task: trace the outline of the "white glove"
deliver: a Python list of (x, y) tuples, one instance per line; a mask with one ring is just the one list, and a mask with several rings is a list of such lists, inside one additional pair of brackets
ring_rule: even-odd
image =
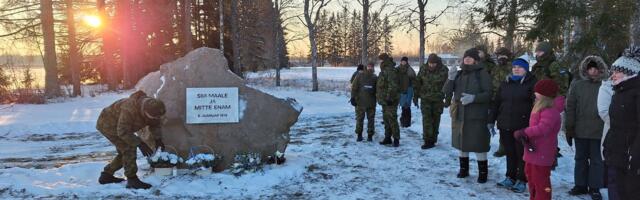
[(467, 105), (473, 102), (475, 98), (475, 95), (464, 93), (462, 93), (462, 96), (460, 100), (463, 105)]
[(457, 67), (455, 66), (453, 66), (449, 68), (448, 75), (448, 80), (455, 80), (458, 72), (457, 69)]
[(490, 123), (486, 125), (488, 126), (487, 127), (492, 137), (496, 135), (495, 124), (491, 123)]

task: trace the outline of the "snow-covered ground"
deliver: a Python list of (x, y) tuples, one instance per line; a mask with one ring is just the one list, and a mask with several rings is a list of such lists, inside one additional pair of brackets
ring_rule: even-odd
[[(102, 198), (147, 199), (374, 199), (528, 199), (528, 194), (519, 194), (495, 187), (495, 183), (503, 179), (505, 171), (505, 159), (491, 157), (489, 182), (485, 184), (476, 184), (477, 166), (472, 155), (471, 178), (459, 179), (455, 177), (458, 168), (457, 151), (451, 147), (450, 120), (446, 110), (442, 118), (438, 147), (428, 150), (421, 150), (421, 116), (418, 109), (413, 108), (413, 126), (401, 130), (401, 146), (397, 148), (385, 147), (376, 143), (382, 139), (383, 130), (380, 109), (376, 116), (376, 133), (374, 142), (356, 142), (354, 131), (354, 112), (348, 101), (345, 88), (355, 68), (320, 68), (319, 73), (321, 89), (326, 91), (310, 92), (306, 84), (311, 78), (309, 68), (293, 68), (282, 72), (283, 83), (297, 82), (302, 84), (277, 88), (272, 86), (272, 72), (247, 74), (253, 87), (279, 97), (293, 97), (305, 108), (298, 122), (291, 130), (291, 142), (286, 152), (287, 162), (283, 165), (266, 165), (262, 172), (235, 177), (229, 172), (218, 173), (203, 177), (185, 174), (174, 177), (158, 177), (149, 174), (149, 166), (143, 158), (139, 158), (139, 176), (155, 186), (148, 190), (127, 190), (124, 184), (98, 185), (97, 179), (102, 168), (115, 154), (115, 149), (95, 129), (95, 121), (101, 109), (117, 99), (127, 96), (130, 92), (120, 94), (107, 93), (94, 97), (79, 98), (68, 102), (43, 105), (0, 105), (0, 198), (47, 198), (58, 199), (69, 198), (92, 199)], [(588, 199), (588, 197), (570, 197), (566, 193), (573, 185), (573, 151), (560, 139), (563, 156), (560, 160), (558, 169), (551, 174), (555, 199)], [(492, 151), (498, 147), (498, 137), (493, 137), (492, 142)]]

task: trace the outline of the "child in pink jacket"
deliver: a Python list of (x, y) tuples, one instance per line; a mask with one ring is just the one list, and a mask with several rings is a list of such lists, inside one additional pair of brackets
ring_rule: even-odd
[(557, 135), (561, 127), (561, 113), (564, 107), (564, 97), (560, 96), (556, 97), (559, 90), (559, 85), (552, 80), (546, 79), (540, 81), (535, 85), (534, 90), (536, 98), (529, 122), (529, 127), (515, 132), (514, 136), (518, 140), (523, 142), (525, 147), (524, 158), (525, 164), (525, 173), (528, 180), (528, 184), (531, 200), (547, 200), (551, 199), (552, 189), (551, 190), (550, 175), (552, 166), (556, 158), (557, 144)]

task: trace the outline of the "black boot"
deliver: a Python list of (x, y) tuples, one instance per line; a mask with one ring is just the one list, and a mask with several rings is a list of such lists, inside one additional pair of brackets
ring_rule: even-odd
[(488, 178), (488, 161), (478, 161), (479, 174), (477, 182), (480, 183), (486, 183)]
[(371, 135), (368, 135), (367, 140), (369, 142), (371, 142), (373, 139), (373, 134), (369, 134)]
[(385, 145), (392, 144), (391, 138), (390, 137), (386, 137), (383, 139), (384, 140), (380, 142), (381, 145)]
[(357, 140), (355, 141), (359, 142), (363, 141), (363, 137), (362, 134), (357, 134)]
[(589, 193), (590, 196), (592, 200), (602, 200), (602, 196), (599, 190), (600, 189), (591, 189)]
[(119, 183), (124, 181), (125, 179), (120, 178), (116, 177), (111, 174), (104, 172), (102, 172), (100, 177), (99, 178), (99, 183), (102, 184)]
[(567, 193), (572, 196), (576, 196), (581, 195), (588, 194), (589, 192), (588, 188), (585, 186), (575, 186)]
[(426, 142), (420, 147), (423, 149), (429, 149), (435, 147), (435, 144), (430, 142)]
[(152, 185), (143, 182), (136, 176), (132, 177), (127, 179), (127, 184), (126, 188), (135, 189), (148, 189), (152, 187)]
[(460, 163), (460, 167), (459, 172), (457, 175), (458, 178), (465, 178), (469, 176), (469, 158), (467, 157), (460, 157), (459, 159)]
[(393, 147), (399, 147), (399, 139), (394, 139), (393, 142)]

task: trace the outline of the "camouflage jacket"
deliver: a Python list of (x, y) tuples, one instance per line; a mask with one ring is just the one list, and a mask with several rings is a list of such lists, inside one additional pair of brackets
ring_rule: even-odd
[(448, 72), (448, 68), (441, 63), (439, 63), (435, 70), (429, 70), (429, 66), (426, 64), (422, 65), (416, 79), (414, 87), (416, 92), (414, 99), (422, 98), (422, 101), (435, 102), (442, 102), (445, 97), (443, 91), (442, 93), (442, 88), (447, 80)]
[(511, 73), (512, 69), (512, 65), (497, 65), (496, 67), (492, 69), (491, 73), (492, 79), (493, 93), (494, 95), (498, 95), (497, 91), (501, 84), (503, 82), (508, 78)]
[[(383, 106), (390, 106), (399, 104), (400, 94), (400, 90), (398, 77), (397, 73), (398, 73), (395, 67), (395, 63), (390, 59), (386, 59), (381, 64), (381, 71), (377, 80), (376, 89), (376, 97), (379, 104)], [(387, 101), (391, 101), (392, 105), (387, 105)]]
[(570, 74), (566, 67), (561, 66), (559, 62), (555, 60), (555, 56), (545, 57), (543, 55), (543, 58), (539, 58), (538, 62), (532, 67), (532, 72), (535, 76), (537, 80), (550, 79), (554, 80), (558, 84), (560, 89), (558, 95), (565, 96), (569, 86)]
[(354, 97), (357, 103), (357, 106), (362, 106), (368, 108), (375, 108), (376, 104), (376, 86), (377, 76), (373, 73), (366, 70), (363, 72), (359, 72), (355, 77), (352, 84), (351, 92), (351, 96)]
[(148, 98), (144, 92), (139, 91), (134, 93), (127, 98), (121, 99), (115, 102), (109, 106), (103, 109), (98, 119), (96, 128), (104, 134), (121, 138), (124, 141), (131, 146), (136, 146), (140, 144), (141, 140), (134, 133), (139, 131), (147, 126), (155, 139), (161, 139), (162, 135), (161, 126), (164, 119), (148, 119), (143, 113), (141, 104), (144, 99)]

